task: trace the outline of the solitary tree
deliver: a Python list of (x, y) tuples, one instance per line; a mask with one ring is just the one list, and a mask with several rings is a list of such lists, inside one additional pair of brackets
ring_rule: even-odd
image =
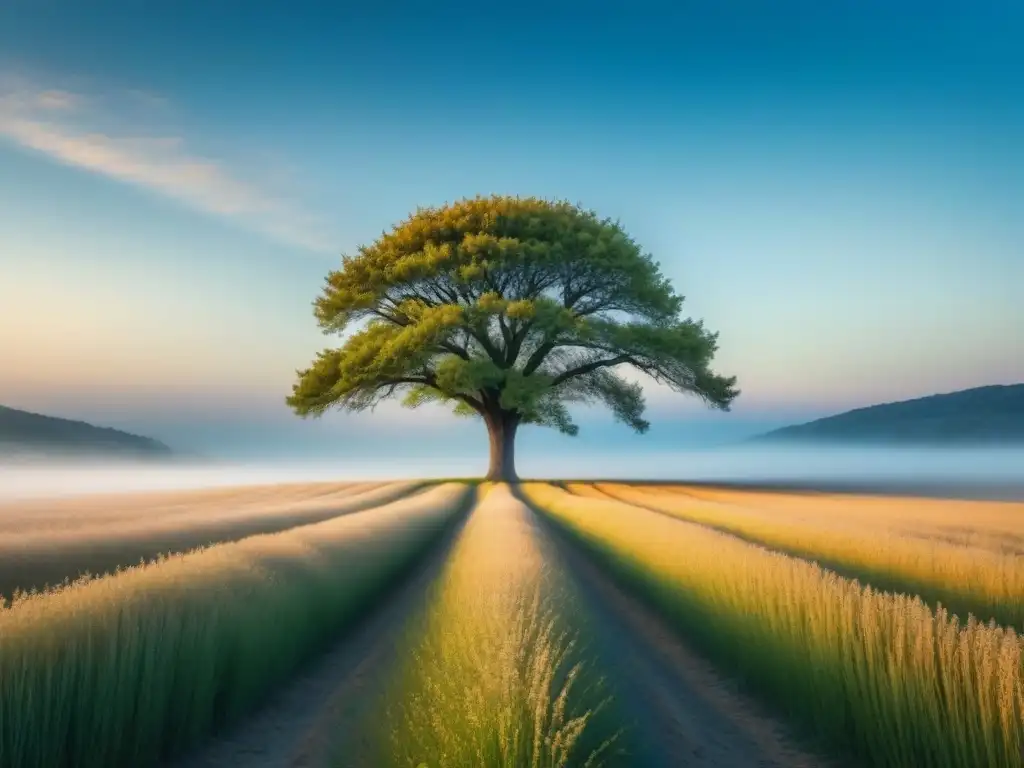
[(617, 418), (641, 434), (649, 428), (641, 385), (622, 379), (617, 370), (628, 365), (677, 391), (695, 394), (711, 406), (725, 411), (738, 393), (735, 377), (718, 376), (709, 367), (717, 347), (717, 335), (705, 329), (702, 322), (679, 317), (683, 298), (675, 293), (653, 260), (616, 223), (564, 202), (497, 197), (465, 200), (438, 208), (422, 209), (353, 256), (344, 256), (341, 269), (328, 274), (322, 294), (314, 302), (316, 318), (325, 333), (339, 334), (357, 324), (357, 328), (340, 347), (321, 351), (309, 369), (302, 370), (287, 402), (300, 416), (319, 415), (332, 406), (360, 412), (401, 391), (408, 408), (431, 402), (451, 403), (456, 414), (483, 418), (490, 437), (489, 480), (515, 480), (514, 441), (520, 424), (547, 425), (572, 436), (578, 432), (566, 404), (603, 401)]

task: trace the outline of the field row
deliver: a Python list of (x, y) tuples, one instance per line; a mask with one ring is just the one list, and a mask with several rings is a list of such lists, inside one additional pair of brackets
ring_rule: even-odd
[(462, 530), (422, 610), (411, 616), (405, 629), (399, 663), (384, 682), (380, 694), (357, 726), (368, 746), (364, 754), (347, 756), (344, 763), (387, 768), (423, 765), (548, 767), (606, 764), (617, 754), (621, 735), (617, 719), (609, 716), (609, 701), (593, 657), (581, 643), (579, 605), (569, 584), (543, 553), (539, 533), (528, 508), (514, 497), (506, 485), (489, 488)]
[(305, 661), (337, 638), (424, 552), (471, 499), (469, 487), (449, 483), (371, 510), (195, 551), (52, 592), (22, 598), (0, 612), (0, 765), (31, 768), (69, 765), (102, 768), (151, 765), (186, 750), (256, 707)]
[[(694, 500), (792, 517), (815, 522), (829, 521), (886, 528), (918, 538), (932, 538), (949, 543), (972, 546), (999, 552), (1014, 552), (1024, 555), (1024, 502), (853, 494), (845, 493), (759, 491), (670, 484), (635, 486), (684, 496)], [(599, 483), (597, 487), (606, 488), (613, 484)]]
[[(858, 526), (837, 514), (820, 521), (807, 508), (768, 512), (740, 504), (683, 496), (677, 489), (571, 485), (572, 493), (548, 484), (523, 484), (517, 492), (537, 511), (534, 515), (507, 486), (448, 483), (415, 493), (411, 486), (354, 487), (329, 498), (330, 509), (291, 503), (294, 527), (177, 555), (57, 591), (22, 598), (0, 612), (0, 766), (148, 766), (186, 752), (260, 705), (306, 661), (336, 642), (459, 521), (466, 520), (423, 607), (406, 618), (399, 656), (354, 723), (337, 723), (339, 766), (460, 765), (503, 766), (631, 765), (641, 740), (619, 697), (619, 667), (591, 641), (606, 628), (589, 616), (563, 565), (548, 558), (554, 530), (667, 622), (675, 633), (826, 752), (881, 768), (1019, 767), (1024, 741), (1024, 641), (1011, 629), (958, 620), (912, 597), (882, 593), (800, 557), (761, 547), (756, 536), (781, 531), (819, 547), (832, 531), (889, 531), (884, 518)], [(343, 736), (359, 733), (359, 755)], [(331, 515), (318, 523), (301, 516)], [(482, 497), (467, 519), (461, 514)]]
[(756, 546), (729, 535), (607, 498), (581, 497), (549, 485), (527, 484), (525, 494), (644, 599), (668, 617), (681, 635), (823, 744), (866, 765), (899, 768), (916, 766), (1009, 768), (1020, 765), (1024, 739), (1024, 642), (1013, 630), (961, 621), (914, 598), (882, 593), (843, 578), (812, 563)]
[(200, 520), (208, 516), (243, 510), (258, 510), (263, 508), (322, 499), (369, 489), (384, 483), (344, 482), (319, 482), (269, 485), (234, 486), (177, 490), (112, 493), (92, 493), (76, 495), (0, 499), (0, 535), (60, 534), (70, 532), (109, 530), (182, 515)]
[[(1019, 629), (1024, 626), (1024, 556), (1012, 549), (994, 549), (992, 538), (997, 532), (1013, 528), (1024, 531), (1024, 504), (855, 497), (856, 501), (791, 494), (744, 494), (703, 491), (704, 499), (678, 487), (651, 487), (601, 483), (594, 486), (570, 483), (569, 490), (579, 494), (605, 496), (707, 526), (770, 548), (816, 562), (844, 576), (858, 579), (880, 590), (917, 596), (934, 607), (941, 606), (965, 620), (969, 615)], [(941, 529), (976, 530), (988, 535), (962, 536), (954, 543), (937, 535)]]
[(23, 502), (0, 507), (0, 597), (12, 598), (17, 591), (41, 590), (89, 574), (102, 575), (166, 555), (261, 534), (272, 533), (369, 508), (401, 498), (420, 486), (415, 483), (324, 484), (151, 494), (132, 494), (127, 500), (111, 497)]

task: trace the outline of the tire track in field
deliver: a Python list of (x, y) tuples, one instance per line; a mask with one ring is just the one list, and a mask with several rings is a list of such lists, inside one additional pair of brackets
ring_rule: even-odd
[[(464, 511), (432, 548), (339, 643), (315, 661), (255, 714), (222, 734), (194, 753), (168, 763), (165, 768), (321, 768), (339, 745), (356, 743), (360, 736), (351, 730), (394, 662), (407, 620), (426, 601), (429, 588), (439, 575), (453, 545), (467, 518)], [(472, 497), (467, 504), (470, 511), (479, 501)]]
[(594, 622), (595, 639), (602, 647), (603, 657), (614, 661), (614, 685), (619, 694), (625, 696), (630, 711), (638, 714), (633, 726), (648, 752), (629, 764), (659, 768), (824, 768), (836, 765), (799, 747), (781, 723), (744, 695), (708, 663), (687, 648), (659, 615), (639, 602), (605, 573), (552, 523), (534, 509), (538, 525), (565, 573), (570, 577)]

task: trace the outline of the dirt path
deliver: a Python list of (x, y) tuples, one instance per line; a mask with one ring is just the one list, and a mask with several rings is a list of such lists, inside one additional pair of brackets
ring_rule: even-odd
[[(618, 587), (553, 526), (531, 511), (527, 513), (546, 563), (569, 580), (590, 620), (585, 639), (629, 719), (625, 741), (631, 748), (628, 766), (635, 768), (814, 768), (830, 765), (792, 745), (779, 725), (732, 689), (713, 669), (682, 646), (664, 622)], [(198, 752), (172, 764), (173, 768), (327, 768), (332, 754), (357, 754), (361, 736), (355, 727), (394, 665), (407, 619), (424, 604), (430, 586), (441, 570), (463, 525), (461, 521), (385, 602), (350, 635), (249, 720)]]
[(333, 649), (316, 661), (257, 713), (194, 753), (169, 764), (169, 768), (319, 768), (326, 764), (331, 746), (339, 740), (339, 726), (354, 723), (394, 661), (406, 620), (426, 599), (429, 586), (437, 577), (465, 520), (463, 515), (426, 556), (381, 602), (378, 607)]
[(550, 523), (537, 515), (537, 527), (543, 532), (553, 560), (571, 579), (594, 623), (592, 639), (628, 712), (634, 713), (635, 742), (644, 745), (643, 751), (629, 765), (666, 768), (824, 768), (835, 764), (801, 749), (788, 735), (784, 727), (738, 691), (709, 664), (687, 649), (663, 619), (624, 591)]

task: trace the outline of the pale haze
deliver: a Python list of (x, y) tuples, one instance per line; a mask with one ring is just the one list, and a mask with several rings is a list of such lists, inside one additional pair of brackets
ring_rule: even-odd
[(204, 3), (120, 5), (108, 16), (69, 2), (14, 2), (0, 14), (0, 404), (112, 426), (160, 439), (182, 452), (252, 466), (286, 466), (275, 479), (326, 472), (355, 477), (479, 473), (486, 464), (485, 428), (435, 409), (408, 411), (389, 405), (370, 413), (301, 421), (283, 404), (296, 372), (330, 341), (319, 334), (309, 306), (329, 269), (419, 207), (490, 192), (565, 198), (621, 220), (687, 299), (686, 311), (720, 333), (716, 371), (737, 375), (742, 393), (729, 414), (713, 413), (667, 390), (648, 388), (651, 434), (636, 437), (601, 412), (581, 413), (578, 439), (526, 428), (518, 446), (525, 475), (662, 473), (750, 475), (748, 464), (727, 469), (695, 454), (772, 428), (866, 405), (970, 387), (1024, 382), (1024, 91), (1023, 16), (1010, 8), (930, 6), (927, 15), (880, 3), (803, 12), (799, 36), (787, 14), (684, 11), (625, 20), (595, 10), (555, 13), (538, 25), (539, 10), (439, 9), (428, 19), (395, 21), (371, 9), (286, 11), (254, 6), (248, 14), (203, 14)]
[[(939, 496), (1024, 500), (1024, 448), (977, 449), (877, 448), (832, 449), (735, 447), (712, 449), (625, 451), (615, 456), (609, 447), (560, 456), (556, 460), (535, 446), (528, 446), (521, 462), (523, 474), (531, 478), (595, 480), (608, 479), (678, 480), (776, 486), (807, 486), (821, 491), (860, 490), (908, 492)], [(344, 458), (297, 457), (268, 460), (229, 460), (171, 465), (39, 462), (0, 467), (0, 512), (4, 503), (37, 497), (161, 490), (171, 490), (344, 480), (351, 481), (453, 477), (476, 470), (479, 460), (471, 450), (410, 459), (382, 458), (378, 455), (351, 455)]]

